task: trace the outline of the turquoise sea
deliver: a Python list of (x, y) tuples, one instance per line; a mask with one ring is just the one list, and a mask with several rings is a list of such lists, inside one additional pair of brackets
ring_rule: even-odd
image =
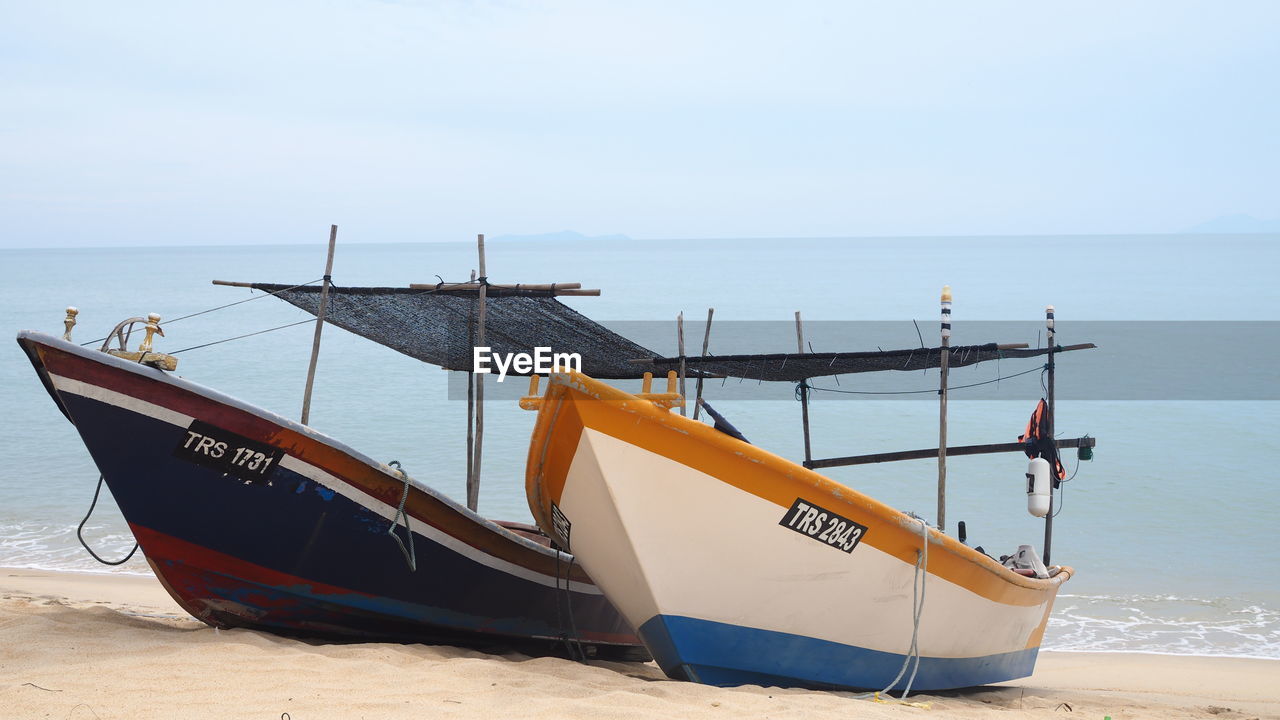
[[(1272, 321), (1279, 304), (1280, 236), (1166, 236), (489, 242), (488, 273), (492, 282), (577, 282), (604, 290), (599, 298), (566, 298), (571, 306), (600, 321), (669, 321), (670, 344), (653, 349), (674, 355), (674, 318), (682, 310), (692, 322), (714, 307), (716, 322), (777, 321), (777, 337), (756, 338), (783, 353), (794, 349), (793, 312), (800, 310), (806, 321), (892, 321), (911, 329), (917, 319), (928, 344), (936, 344), (939, 291), (944, 283), (954, 287), (957, 335), (973, 321), (1041, 321), (1045, 304), (1055, 304), (1060, 321)], [(1077, 569), (1055, 608), (1044, 646), (1061, 650), (1135, 651), (1280, 658), (1280, 498), (1280, 404), (1272, 400), (1131, 400), (1104, 390), (1058, 405), (1058, 431), (1065, 436), (1093, 435), (1099, 439), (1094, 461), (1081, 463), (1055, 524), (1053, 560)], [(101, 338), (119, 319), (154, 311), (169, 319), (261, 294), (211, 285), (210, 279), (302, 283), (323, 274), (324, 247), (315, 246), (257, 246), (0, 250), (0, 327), (61, 333), (64, 307), (79, 306), (78, 342)], [(330, 326), (325, 331), (310, 424), (377, 459), (401, 461), (413, 477), (458, 498), (463, 496), (466, 403), (449, 397), (446, 373)], [(97, 474), (74, 429), (55, 409), (15, 343), (0, 355), (0, 566), (148, 574), (138, 557), (114, 571), (98, 566), (79, 546), (74, 532), (92, 497)], [(313, 326), (303, 325), (182, 353), (179, 374), (281, 414), (298, 415)], [(1000, 555), (1022, 543), (1041, 544), (1043, 523), (1025, 513), (1024, 456), (1011, 454), (956, 458), (949, 463), (948, 519), (966, 519), (972, 542)], [(847, 403), (817, 392), (812, 409), (816, 457), (932, 447), (937, 441), (937, 403), (869, 398)], [(338, 285), (391, 285), (465, 279), (475, 264), (475, 244), (359, 244), (340, 235), (333, 277)], [(524, 459), (533, 417), (501, 398), (487, 405), (482, 512), (501, 519), (530, 519), (523, 495)], [(1001, 382), (995, 399), (966, 400), (962, 390), (951, 395), (950, 443), (1010, 442), (1021, 433), (1041, 389), (1035, 373)], [(303, 311), (266, 297), (167, 325), (158, 349), (172, 351), (305, 319)], [(710, 382), (705, 393), (755, 443), (794, 460), (802, 456), (798, 403), (787, 399), (745, 400)], [(936, 463), (916, 461), (835, 469), (829, 475), (902, 509), (933, 516)], [(1247, 336), (1208, 353), (1201, 338), (1172, 334), (1142, 351), (1175, 360), (1197, 345), (1191, 370), (1205, 376), (1230, 376), (1243, 358), (1270, 366)], [(89, 540), (106, 557), (123, 555), (133, 543), (109, 498), (86, 527)], [(860, 350), (895, 344), (896, 337), (822, 350)], [(1070, 372), (1071, 355), (1065, 355), (1060, 384), (1091, 382)], [(1038, 342), (1030, 336), (978, 338), (974, 341)], [(1062, 344), (1093, 340), (1067, 334)]]

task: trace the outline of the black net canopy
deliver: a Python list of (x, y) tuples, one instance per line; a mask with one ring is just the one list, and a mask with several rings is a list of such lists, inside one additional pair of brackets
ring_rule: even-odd
[[(821, 353), (731, 355), (684, 358), (690, 373), (700, 371), (706, 374), (769, 381), (783, 381), (798, 382), (809, 378), (843, 374), (896, 370), (908, 371), (940, 367), (943, 349), (943, 347), (880, 351)], [(949, 368), (961, 367), (995, 359), (1026, 358), (1048, 354), (1048, 348), (1035, 349), (990, 344), (949, 347)], [(660, 372), (679, 367), (680, 358), (654, 358), (651, 364)], [(1093, 343), (1068, 346), (1056, 346), (1055, 352), (1093, 348)]]
[[(450, 370), (472, 371), (479, 301), (477, 290), (445, 290), (378, 287), (330, 287), (325, 321), (415, 358)], [(551, 291), (488, 287), (485, 308), (485, 343), (494, 354), (525, 353), (532, 355), (538, 346), (581, 355), (582, 372), (601, 379), (634, 379), (653, 369), (652, 363), (630, 361), (655, 357), (655, 353), (589, 319), (556, 299)], [(312, 314), (319, 313), (320, 287), (254, 283), (249, 286), (272, 294)], [(507, 374), (523, 375), (512, 368)]]
[[(453, 371), (472, 371), (477, 328), (478, 293), (476, 289), (364, 287), (330, 287), (325, 321), (415, 358)], [(493, 354), (533, 354), (538, 347), (580, 354), (582, 372), (599, 379), (634, 379), (649, 371), (659, 376), (680, 368), (681, 358), (657, 357), (656, 353), (582, 315), (555, 298), (554, 291), (491, 285), (486, 290), (485, 343)], [(883, 351), (787, 354), (728, 355), (684, 358), (686, 374), (691, 377), (732, 377), (757, 380), (798, 382), (813, 377), (890, 370), (918, 370), (940, 366), (942, 347)], [(961, 367), (995, 359), (1036, 357), (1049, 350), (992, 344), (950, 347), (949, 367)], [(314, 315), (318, 313), (321, 288), (312, 285), (294, 286), (264, 283), (243, 284), (270, 293)], [(1094, 347), (1087, 344), (1055, 348), (1063, 352)], [(511, 368), (508, 375), (528, 375)]]

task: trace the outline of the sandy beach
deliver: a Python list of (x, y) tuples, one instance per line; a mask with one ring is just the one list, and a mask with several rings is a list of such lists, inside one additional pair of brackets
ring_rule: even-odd
[(938, 695), (914, 695), (907, 703), (858, 700), (849, 693), (750, 687), (723, 689), (667, 680), (655, 665), (602, 662), (581, 664), (562, 659), (490, 654), (447, 646), (376, 644), (316, 644), (245, 630), (215, 630), (185, 615), (151, 577), (0, 569), (0, 717), (9, 718), (333, 718), (433, 717), (626, 718), (793, 718), (825, 716), (975, 718), (1015, 717), (1160, 718), (1280, 718), (1280, 661), (1134, 654), (1042, 653), (1035, 676), (1007, 684)]

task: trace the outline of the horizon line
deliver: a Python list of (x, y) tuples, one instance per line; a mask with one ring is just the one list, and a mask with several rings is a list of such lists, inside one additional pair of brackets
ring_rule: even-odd
[[(1045, 238), (1069, 239), (1092, 238), (1134, 238), (1153, 239), (1165, 237), (1267, 237), (1280, 236), (1280, 231), (1225, 232), (1197, 232), (1058, 233), (941, 234), (793, 236), (631, 237), (619, 232), (601, 236), (589, 236), (578, 233), (583, 241), (601, 238), (600, 243), (665, 242), (767, 241), (773, 240), (800, 241), (916, 240), (935, 239), (998, 239)], [(268, 247), (290, 247), (326, 244), (324, 239), (314, 241), (240, 242), (181, 244), (75, 245), (30, 246), (0, 247), (0, 251), (47, 250), (80, 250), (243, 247), (247, 246)], [(442, 245), (475, 243), (474, 239), (460, 240), (348, 240), (343, 245)], [(504, 235), (486, 236), (486, 241), (522, 243), (552, 242), (564, 239), (556, 237), (557, 233), (543, 233), (523, 235), (509, 233)]]

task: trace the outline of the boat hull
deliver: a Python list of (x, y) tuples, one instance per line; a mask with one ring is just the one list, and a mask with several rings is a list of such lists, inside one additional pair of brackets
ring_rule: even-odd
[(924, 595), (918, 630), (919, 665), (911, 687), (925, 691), (972, 686), (1024, 677), (1031, 674), (1053, 600), (1069, 569), (1046, 581), (1027, 578), (929, 528), (927, 558), (921, 522), (805, 468), (577, 373), (552, 376), (531, 444), (526, 490), (537, 522), (572, 550), (638, 632), (667, 675), (717, 685), (755, 684), (870, 689), (904, 687), (913, 669), (914, 607)]
[[(634, 656), (639, 642), (633, 630), (570, 557), (479, 516), (426, 487), (411, 483), (397, 534), (403, 539), (409, 524), (417, 569), (412, 571), (393, 538), (387, 536), (406, 484), (394, 470), (308, 428), (159, 371), (32, 332), (18, 338), (59, 406), (74, 423), (156, 575), (183, 609), (211, 625), (331, 638), (512, 646), (527, 651), (560, 651), (570, 639), (586, 644), (589, 653)], [(262, 451), (257, 472), (230, 464), (235, 450)]]

